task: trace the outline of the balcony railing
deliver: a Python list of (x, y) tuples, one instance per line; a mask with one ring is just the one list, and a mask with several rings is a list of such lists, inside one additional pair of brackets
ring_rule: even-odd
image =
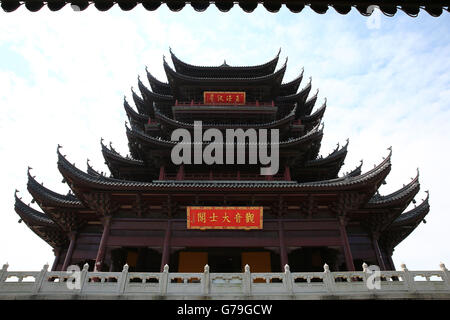
[[(402, 264), (402, 271), (379, 271), (378, 276), (363, 264), (364, 271), (340, 272), (331, 272), (325, 264), (323, 272), (290, 272), (289, 266), (285, 266), (285, 271), (280, 273), (251, 273), (247, 264), (243, 273), (210, 273), (208, 264), (202, 273), (170, 273), (167, 264), (163, 272), (155, 273), (128, 272), (128, 266), (125, 265), (122, 272), (89, 272), (87, 263), (82, 270), (72, 272), (56, 271), (48, 272), (48, 264), (39, 272), (23, 272), (7, 271), (8, 266), (4, 265), (0, 273), (0, 299), (19, 299), (38, 298), (69, 299), (79, 296), (89, 299), (107, 298), (115, 299), (122, 295), (131, 298), (155, 298), (162, 297), (168, 299), (193, 298), (240, 298), (252, 296), (266, 299), (277, 298), (311, 299), (338, 298), (352, 299), (371, 298), (391, 298), (402, 299), (418, 297), (446, 299), (450, 299), (450, 273), (442, 263), (440, 271), (410, 271)], [(378, 280), (379, 288), (375, 287)]]

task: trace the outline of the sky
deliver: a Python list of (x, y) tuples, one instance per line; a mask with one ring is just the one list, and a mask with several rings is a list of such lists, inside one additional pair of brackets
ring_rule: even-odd
[(225, 59), (229, 65), (255, 65), (271, 60), (281, 47), (280, 67), (289, 56), (284, 83), (295, 78), (304, 66), (303, 87), (312, 76), (312, 93), (320, 89), (316, 108), (327, 98), (327, 109), (323, 120), (325, 124), (321, 155), (326, 156), (340, 143), (350, 139), (348, 154), (340, 174), (352, 170), (364, 159), (363, 172), (371, 169), (388, 154), (388, 147), (393, 147), (392, 170), (379, 192), (385, 195), (400, 188), (420, 171), (421, 190), (416, 198), (418, 204), (426, 197), (425, 190), (429, 190), (431, 210), (426, 219), (410, 236), (396, 247), (393, 257), (397, 270), (402, 262), (411, 270), (438, 270), (440, 261), (450, 265), (450, 215), (448, 203), (450, 116), (450, 15), (445, 12), (437, 19), (422, 11), (417, 18), (412, 18), (400, 11), (393, 17), (386, 17), (376, 11), (371, 18), (363, 17), (354, 9), (347, 15), (340, 15), (332, 9), (320, 16), (308, 8), (295, 15), (283, 6), (278, 13), (269, 13), (261, 5), (250, 15), (236, 6), (229, 13), (222, 13), (213, 5), (201, 14), (187, 6), (179, 12), (172, 12), (164, 5), (154, 12), (147, 11), (140, 5), (128, 12), (121, 11), (117, 5), (107, 12), (99, 12), (92, 4), (86, 11), (76, 13), (69, 5), (57, 12), (51, 12), (45, 7), (37, 13), (31, 13), (23, 7), (11, 13), (0, 12), (0, 168), (3, 172), (0, 181), (0, 265), (8, 261), (11, 270), (40, 270), (45, 263), (52, 264), (54, 257), (51, 247), (20, 222), (14, 210), (14, 189), (27, 204), (32, 200), (26, 189), (28, 166), (32, 167), (32, 174), (49, 189), (65, 194), (69, 190), (57, 168), (57, 144), (63, 145), (62, 152), (81, 169), (86, 170), (86, 159), (99, 171), (109, 172), (101, 155), (100, 141), (102, 137), (124, 156), (128, 153), (125, 126), (126, 117), (123, 107), (123, 96), (131, 103), (131, 87), (137, 88), (138, 74), (146, 85), (145, 66), (160, 80), (166, 81), (163, 66), (163, 55), (169, 57), (169, 46), (181, 60), (198, 65), (221, 65)]

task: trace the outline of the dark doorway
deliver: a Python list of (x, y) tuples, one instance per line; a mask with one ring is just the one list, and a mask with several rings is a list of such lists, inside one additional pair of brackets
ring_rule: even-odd
[(337, 270), (337, 265), (339, 250), (326, 247), (303, 247), (294, 250), (289, 253), (288, 258), (290, 270), (294, 272), (320, 272), (324, 271), (323, 267), (326, 262), (329, 266), (331, 270)]
[(113, 271), (117, 272), (122, 271), (124, 265), (128, 264), (129, 268), (129, 272), (160, 272), (161, 254), (155, 250), (149, 248), (143, 247), (138, 248), (128, 247), (121, 248), (115, 249), (111, 251), (111, 256)]

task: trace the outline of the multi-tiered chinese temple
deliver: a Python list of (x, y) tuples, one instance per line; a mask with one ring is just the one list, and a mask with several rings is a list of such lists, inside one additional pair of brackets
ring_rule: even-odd
[[(391, 256), (395, 246), (407, 237), (425, 217), (429, 210), (428, 198), (408, 212), (404, 212), (419, 190), (418, 176), (394, 193), (380, 196), (378, 189), (384, 182), (391, 168), (391, 151), (387, 152), (383, 161), (367, 172), (361, 173), (362, 163), (349, 173), (338, 174), (347, 154), (348, 143), (325, 157), (319, 156), (323, 131), (322, 120), (326, 107), (326, 102), (316, 107), (317, 93), (310, 95), (311, 80), (303, 84), (303, 70), (293, 81), (283, 82), (287, 61), (279, 66), (279, 54), (266, 64), (251, 66), (231, 66), (226, 63), (215, 67), (196, 66), (183, 62), (171, 52), (172, 67), (164, 59), (164, 68), (168, 82), (162, 82), (147, 71), (148, 86), (138, 79), (139, 94), (133, 91), (134, 109), (126, 99), (124, 105), (129, 121), (126, 130), (130, 154), (122, 155), (101, 142), (102, 153), (112, 175), (106, 176), (96, 171), (88, 164), (87, 173), (76, 167), (58, 150), (58, 168), (71, 191), (65, 196), (47, 189), (28, 172), (28, 190), (43, 213), (28, 206), (16, 195), (15, 210), (29, 227), (53, 248), (56, 256), (52, 270), (64, 270), (70, 265), (88, 263), (93, 270), (120, 271), (126, 262), (132, 271), (159, 271), (168, 263), (172, 272), (200, 272), (207, 263), (212, 272), (240, 272), (245, 264), (249, 264), (253, 272), (279, 271), (288, 263), (292, 271), (318, 271), (327, 263), (331, 270), (359, 270), (363, 262), (380, 266), (382, 270), (395, 269)], [(202, 121), (203, 130), (214, 128), (224, 132), (228, 129), (279, 129), (279, 171), (273, 175), (261, 175), (259, 164), (173, 164), (170, 153), (176, 142), (171, 140), (171, 133), (179, 127), (194, 132), (194, 121)]]

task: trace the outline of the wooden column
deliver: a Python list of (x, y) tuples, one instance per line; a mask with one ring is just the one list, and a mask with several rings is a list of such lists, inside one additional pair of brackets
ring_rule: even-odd
[(164, 241), (162, 253), (161, 268), (161, 272), (163, 272), (165, 264), (169, 264), (170, 250), (171, 227), (171, 220), (168, 220), (167, 225)]
[(379, 237), (377, 233), (372, 233), (372, 243), (376, 256), (378, 264), (381, 270), (386, 270), (386, 268), (382, 254), (378, 244), (378, 239)]
[(289, 181), (291, 181), (290, 167), (289, 166), (285, 166), (284, 176), (284, 180)]
[(288, 264), (288, 257), (286, 248), (285, 244), (284, 235), (284, 228), (283, 223), (281, 219), (278, 220), (279, 232), (280, 254), (281, 270), (281, 272), (284, 272), (285, 265)]
[(183, 164), (179, 166), (177, 173), (176, 180), (184, 180), (184, 166)]
[(66, 271), (69, 265), (72, 258), (73, 251), (75, 246), (76, 238), (76, 232), (70, 232), (69, 236), (70, 242), (66, 255), (65, 259), (63, 264), (62, 271)]
[(104, 259), (106, 251), (106, 246), (109, 235), (110, 229), (111, 220), (111, 216), (107, 216), (103, 218), (103, 226), (104, 226), (102, 235), (97, 254), (96, 258), (95, 267), (95, 271), (101, 271), (103, 263), (104, 263)]
[(160, 166), (159, 180), (165, 180), (166, 178), (165, 172), (165, 168), (164, 166)]
[(397, 270), (395, 269), (395, 265), (392, 258), (393, 252), (387, 252), (388, 258), (390, 265), (390, 269), (393, 271)]
[(354, 268), (353, 260), (350, 247), (346, 230), (346, 220), (344, 216), (339, 216), (339, 225), (341, 237), (343, 244), (346, 263), (347, 267), (349, 270), (347, 271), (355, 271), (355, 266)]
[(56, 270), (59, 263), (61, 251), (62, 251), (62, 248), (58, 247), (56, 248), (54, 248), (53, 251), (55, 255), (55, 257), (54, 262), (52, 266), (51, 271), (58, 271)]

